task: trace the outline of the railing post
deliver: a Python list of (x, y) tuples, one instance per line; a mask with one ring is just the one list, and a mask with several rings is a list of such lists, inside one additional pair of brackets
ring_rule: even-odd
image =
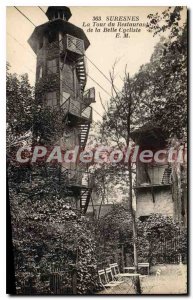
[(72, 291), (73, 295), (77, 295), (77, 274), (75, 269), (73, 269), (72, 272)]
[(137, 294), (141, 294), (141, 289), (140, 282), (140, 278), (138, 275), (136, 278), (136, 292)]
[(122, 272), (124, 272), (125, 263), (124, 260), (124, 246), (125, 245), (121, 244), (121, 262), (122, 268)]
[(92, 107), (91, 107), (90, 120), (92, 123), (92, 116), (93, 112)]

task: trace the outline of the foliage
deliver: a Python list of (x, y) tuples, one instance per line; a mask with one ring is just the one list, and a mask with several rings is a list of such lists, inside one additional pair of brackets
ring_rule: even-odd
[(153, 32), (154, 35), (166, 32), (165, 31), (169, 32), (167, 39), (162, 38), (160, 42), (156, 47), (151, 59), (150, 63), (143, 67), (146, 74), (150, 74), (150, 77), (146, 84), (152, 83), (154, 87), (152, 91), (153, 96), (150, 93), (150, 101), (152, 104), (152, 112), (153, 122), (155, 122), (167, 133), (168, 137), (173, 137), (175, 136), (179, 139), (187, 136), (187, 19), (183, 24), (182, 15), (183, 7), (179, 6), (174, 7), (168, 7), (160, 16), (157, 12), (155, 15), (151, 14), (147, 17), (150, 19), (148, 26), (148, 31)]
[(102, 233), (103, 231), (103, 236), (101, 237), (105, 239), (103, 240), (111, 239), (109, 240), (113, 241), (118, 238), (119, 238), (121, 244), (122, 243), (132, 237), (131, 233), (132, 231), (132, 226), (131, 217), (129, 212), (127, 208), (120, 204), (116, 204), (112, 206), (112, 210), (110, 212), (100, 219), (99, 228)]
[(36, 92), (36, 97), (42, 100), (43, 97), (46, 92), (49, 92), (59, 90), (59, 75), (54, 73), (46, 76), (46, 78), (40, 78), (38, 82), (36, 83), (35, 94)]
[[(112, 97), (103, 118), (103, 122), (101, 125), (101, 130), (107, 137), (111, 136), (111, 140), (120, 147), (126, 144), (128, 125), (133, 130), (138, 127), (148, 124), (161, 128), (168, 138), (176, 136), (179, 140), (187, 134), (187, 24), (180, 23), (182, 7), (176, 7), (172, 10), (171, 8), (163, 12), (162, 17), (158, 14), (148, 16), (150, 20), (148, 30), (156, 34), (169, 30), (167, 38), (163, 36), (156, 46), (152, 55), (149, 63), (142, 65), (137, 73), (130, 79), (126, 73), (124, 81), (122, 92), (117, 92), (112, 81), (112, 86), (116, 92), (114, 97)], [(129, 91), (126, 93), (126, 89)]]
[(148, 31), (154, 33), (154, 35), (162, 33), (168, 30), (170, 31), (171, 36), (173, 36), (178, 35), (180, 28), (181, 13), (183, 9), (183, 7), (181, 6), (178, 6), (174, 7), (169, 7), (165, 10), (164, 10), (160, 16), (158, 13), (154, 14), (149, 14), (148, 17), (150, 21), (149, 22), (147, 25)]
[(10, 65), (7, 64), (6, 90), (7, 102), (7, 147), (17, 146), (21, 146), (24, 142), (33, 144), (36, 143), (48, 143), (54, 135), (57, 138), (62, 136), (62, 131), (64, 127), (63, 119), (64, 115), (62, 110), (53, 109), (53, 110), (48, 107), (45, 107), (40, 99), (42, 94), (46, 90), (36, 90), (36, 100), (34, 93), (34, 88), (30, 85), (27, 74), (19, 76), (16, 74), (9, 73)]
[(66, 203), (66, 198), (61, 198), (46, 196), (29, 199), (28, 194), (22, 193), (16, 193), (12, 190), (11, 195), (12, 225), (13, 231), (13, 239), (18, 292), (22, 285), (22, 277), (28, 274), (34, 278), (31, 288), (35, 294), (50, 293), (54, 292), (47, 288), (46, 282), (52, 274), (53, 265), (61, 270), (66, 272), (64, 279), (64, 288), (67, 293), (72, 293), (72, 271), (76, 270), (77, 278), (77, 293), (82, 294), (91, 293), (97, 286), (95, 251), (95, 244), (92, 232), (88, 227), (87, 220), (83, 217)]
[[(64, 127), (63, 117), (63, 113), (61, 110), (53, 109), (53, 110), (48, 107), (37, 105), (35, 112), (34, 110), (33, 129), (33, 135), (34, 141), (44, 145), (48, 145), (57, 141), (62, 135)], [(53, 141), (53, 137), (54, 135), (54, 139)]]
[(8, 129), (7, 140), (9, 191), (11, 210), (11, 217), (13, 236), (15, 266), (17, 294), (53, 294), (54, 292), (50, 284), (50, 279), (54, 271), (58, 269), (65, 274), (61, 286), (63, 293), (72, 293), (72, 274), (76, 274), (76, 284), (73, 284), (77, 290), (76, 294), (84, 294), (91, 293), (98, 287), (98, 279), (96, 269), (95, 246), (93, 231), (85, 217), (81, 216), (79, 212), (70, 206), (74, 204), (71, 197), (66, 195), (64, 184), (60, 186), (56, 174), (51, 174), (49, 170), (44, 166), (28, 165), (19, 165), (15, 163), (14, 156), (18, 147), (24, 144), (33, 145), (37, 143), (45, 143), (49, 144), (53, 136), (57, 137), (60, 136), (63, 128), (63, 112), (46, 108), (38, 102), (38, 98), (34, 99), (33, 89), (30, 85), (28, 81), (27, 75), (19, 77), (15, 74), (11, 74), (8, 68), (7, 77), (7, 127)]
[[(106, 203), (116, 203), (118, 198), (120, 198), (120, 194), (124, 191), (128, 190), (128, 181), (126, 176), (127, 166), (125, 167), (120, 163), (109, 163), (108, 158), (109, 154), (115, 149), (117, 149), (111, 140), (111, 136), (106, 134), (103, 130), (103, 124), (105, 127), (106, 123), (102, 123), (98, 122), (93, 125), (92, 129), (94, 132), (94, 136), (91, 134), (90, 138), (88, 138), (86, 149), (91, 149), (95, 153), (97, 147), (104, 147), (103, 151), (101, 148), (100, 157), (103, 161), (89, 165), (89, 170), (93, 173), (94, 177), (93, 188), (94, 202), (97, 202), (97, 204), (101, 204), (101, 206)], [(125, 185), (122, 179), (124, 175)], [(98, 217), (100, 217), (100, 208), (99, 213)], [(109, 137), (109, 140), (105, 138)]]
[[(160, 263), (176, 261), (178, 259), (178, 255), (181, 254), (184, 261), (186, 261), (187, 243), (186, 229), (180, 226), (180, 222), (174, 221), (171, 217), (167, 217), (160, 214), (151, 214), (148, 219), (142, 222), (137, 218), (137, 250), (139, 262), (148, 262), (152, 265)], [(98, 230), (99, 235), (98, 242), (100, 246), (98, 252), (98, 259), (100, 263), (101, 258), (106, 262), (109, 258), (114, 259), (114, 255), (123, 245), (124, 252), (128, 254), (130, 263), (131, 265), (133, 262), (133, 240), (132, 223), (130, 214), (128, 208), (121, 205), (115, 205), (109, 213), (100, 219)]]
[(142, 66), (139, 72), (145, 80), (143, 93), (141, 94), (143, 106), (143, 110), (146, 111), (146, 122), (149, 122), (161, 128), (168, 138), (175, 136), (179, 139), (186, 136), (187, 128), (187, 30), (186, 25), (173, 42), (171, 39), (162, 39), (157, 45), (152, 56), (149, 64)]
[(123, 245), (126, 252), (130, 254), (131, 262), (133, 259), (133, 242), (132, 221), (131, 216), (128, 208), (120, 204), (112, 205), (112, 210), (104, 216), (100, 218), (99, 223), (97, 229), (97, 240), (98, 250), (97, 255), (99, 264), (102, 263), (107, 264), (107, 262), (110, 258), (111, 262), (116, 260), (120, 260), (119, 255), (120, 257), (121, 248)]
[[(133, 258), (133, 238), (132, 217), (128, 208), (118, 205), (113, 207), (112, 211), (98, 221), (95, 233), (92, 225), (74, 209), (69, 204), (72, 199), (67, 197), (57, 185), (51, 182), (51, 176), (39, 175), (39, 182), (31, 182), (32, 170), (31, 166), (17, 168), (9, 162), (8, 172), (9, 179), (15, 263), (18, 293), (22, 293), (23, 281), (30, 287), (30, 293), (39, 294), (49, 294), (53, 293), (48, 282), (54, 266), (66, 271), (63, 284), (64, 290), (68, 293), (72, 293), (72, 274), (76, 274), (76, 285), (78, 294), (88, 294), (98, 287), (96, 265), (110, 258), (114, 260), (114, 253), (120, 254), (121, 247)], [(137, 74), (130, 78), (126, 71), (122, 92), (117, 92), (112, 79), (112, 88), (115, 94), (111, 99), (99, 128), (100, 133), (99, 140), (103, 142), (108, 141), (111, 146), (115, 145), (121, 148), (131, 143), (130, 136), (132, 130), (147, 123), (160, 127), (166, 134), (167, 138), (176, 137), (182, 139), (187, 134), (187, 25), (179, 26), (181, 7), (176, 7), (172, 12), (170, 7), (160, 17), (158, 14), (149, 16), (150, 21), (148, 30), (156, 34), (170, 30), (168, 39), (162, 38), (156, 46), (149, 63), (142, 66)], [(27, 75), (18, 76), (10, 73), (8, 66), (7, 79), (7, 144), (9, 148), (8, 156), (23, 141), (30, 144), (41, 143), (50, 143), (53, 136), (59, 138), (63, 130), (63, 112), (58, 110), (52, 110), (45, 108), (39, 100), (47, 89), (51, 87), (48, 78), (36, 88), (36, 101), (34, 95), (34, 91), (29, 83)], [(180, 230), (180, 224), (167, 217), (159, 215), (151, 215), (145, 222), (137, 221), (138, 235), (138, 252), (139, 260), (148, 261), (152, 264), (159, 262), (163, 257), (162, 241), (174, 239), (178, 234), (179, 240), (175, 248), (171, 246), (167, 249), (172, 257), (180, 252), (185, 258), (186, 248), (186, 230)], [(99, 195), (105, 198), (104, 185), (113, 179), (117, 182), (121, 179), (128, 183), (128, 176), (125, 176), (125, 167), (120, 165), (115, 168), (116, 172), (112, 172), (111, 166), (101, 171), (101, 168), (95, 170), (96, 180), (95, 187)], [(121, 170), (121, 176), (112, 177)], [(160, 25), (160, 21), (165, 21), (164, 25)], [(131, 197), (127, 196), (129, 200), (131, 205)]]
[(8, 147), (14, 141), (31, 129), (32, 125), (33, 116), (32, 114), (34, 102), (33, 89), (30, 85), (28, 79), (28, 75), (26, 74), (19, 76), (9, 73), (10, 66), (11, 65), (7, 64), (6, 90), (7, 104), (7, 137)]
[[(131, 79), (126, 70), (122, 91), (117, 91), (114, 84), (115, 64), (111, 75), (112, 83), (112, 89), (114, 92), (106, 109), (101, 124), (98, 124), (99, 140), (121, 149), (128, 145), (132, 146), (131, 136), (131, 132), (142, 126), (156, 127), (161, 129), (169, 143), (173, 137), (183, 143), (186, 142), (187, 136), (187, 23), (183, 24), (181, 20), (182, 7), (177, 7), (173, 8), (168, 8), (161, 16), (157, 13), (156, 15), (149, 15), (149, 24), (148, 31), (158, 34), (167, 31), (169, 36), (161, 38), (159, 43), (155, 47), (149, 63), (142, 65), (137, 73)], [(105, 178), (108, 183), (111, 179), (108, 173), (115, 174), (116, 181), (122, 180), (128, 188), (130, 185), (128, 178), (128, 165), (120, 163), (105, 170), (106, 174)], [(103, 185), (104, 180), (97, 176), (100, 187)], [(132, 166), (131, 172), (135, 174), (135, 166)], [(101, 173), (97, 170), (97, 175)], [(114, 167), (114, 172), (111, 171)]]
[(178, 259), (178, 255), (181, 254), (183, 258), (185, 258), (187, 249), (186, 243), (187, 239), (186, 234), (186, 229), (180, 226), (179, 222), (173, 220), (172, 217), (167, 217), (160, 214), (152, 214), (147, 220), (142, 222), (138, 220), (137, 226), (138, 230), (138, 249), (139, 261), (147, 261), (151, 264), (162, 263), (167, 260), (172, 262)]

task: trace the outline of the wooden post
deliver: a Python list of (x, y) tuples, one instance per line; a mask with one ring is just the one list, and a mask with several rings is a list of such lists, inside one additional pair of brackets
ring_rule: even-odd
[(76, 101), (77, 99), (77, 89), (76, 74), (76, 63), (75, 63), (72, 68), (73, 68), (73, 76), (74, 90), (74, 97)]
[(121, 248), (121, 254), (122, 268), (123, 273), (124, 271), (125, 264), (124, 261), (124, 246), (122, 243)]
[(138, 270), (138, 262), (137, 247), (136, 243), (137, 241), (137, 231), (136, 227), (135, 214), (134, 210), (132, 208), (133, 221), (132, 219), (133, 223), (133, 240), (134, 256), (134, 263), (135, 271), (137, 274)]
[(77, 274), (75, 268), (72, 272), (72, 291), (73, 295), (77, 295)]
[[(136, 226), (135, 213), (132, 207), (132, 213), (133, 229), (133, 240), (134, 256), (134, 261), (135, 273), (138, 273), (138, 262), (137, 245), (136, 246), (137, 239), (137, 230)], [(137, 276), (135, 282), (136, 286), (136, 290), (137, 294), (141, 294), (141, 291), (140, 280), (139, 276)]]
[[(129, 209), (131, 212), (132, 221), (133, 233), (133, 241), (134, 257), (134, 261), (135, 271), (137, 274), (138, 270), (138, 262), (137, 247), (136, 243), (137, 239), (137, 230), (135, 217), (135, 213), (133, 207), (133, 197), (132, 192), (133, 188), (132, 179), (132, 169), (131, 160), (130, 158), (128, 162), (129, 180)], [(131, 123), (131, 118), (132, 112), (131, 108), (132, 102), (132, 96), (130, 86), (130, 81), (129, 74), (126, 75), (125, 92), (125, 99), (128, 104), (128, 108), (127, 125), (127, 137), (126, 142), (128, 148), (130, 143)], [(141, 294), (140, 284), (140, 280), (138, 275), (136, 281), (136, 288), (137, 294)]]

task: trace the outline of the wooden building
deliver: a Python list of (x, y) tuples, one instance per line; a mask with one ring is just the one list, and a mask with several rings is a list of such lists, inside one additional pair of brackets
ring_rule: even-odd
[[(90, 44), (88, 39), (82, 29), (68, 22), (71, 16), (71, 12), (69, 8), (64, 6), (50, 6), (46, 13), (49, 20), (45, 23), (36, 27), (28, 41), (31, 47), (37, 56), (36, 73), (36, 96), (41, 105), (50, 107), (52, 109), (61, 109), (64, 115), (63, 121), (64, 131), (60, 139), (60, 142), (66, 150), (72, 150), (76, 144), (84, 149), (87, 141), (90, 125), (92, 121), (92, 107), (89, 105), (95, 101), (95, 92), (94, 88), (85, 91), (87, 76), (85, 52)], [(62, 177), (66, 185), (66, 189), (69, 193), (68, 197), (70, 202), (75, 204), (84, 213), (86, 212), (88, 205), (92, 189), (91, 182), (91, 175), (81, 166), (74, 163), (63, 163), (61, 169)]]
[(138, 156), (136, 164), (136, 179), (134, 184), (134, 188), (136, 196), (136, 216), (143, 220), (145, 220), (150, 214), (154, 213), (162, 214), (165, 216), (170, 216), (175, 220), (182, 222), (183, 225), (187, 226), (187, 192), (182, 181), (182, 169), (185, 164), (168, 163), (168, 156), (164, 159), (159, 157), (159, 161), (156, 161), (154, 154), (160, 150), (165, 150), (168, 154), (168, 145), (165, 137), (160, 128), (155, 128), (151, 126), (144, 126), (132, 132), (132, 138), (139, 147), (139, 153), (145, 150), (149, 150), (153, 152), (153, 158), (151, 162), (142, 162)]

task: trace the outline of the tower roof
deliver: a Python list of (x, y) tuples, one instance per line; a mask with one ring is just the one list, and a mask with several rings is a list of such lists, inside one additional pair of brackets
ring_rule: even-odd
[(72, 15), (70, 9), (68, 7), (64, 6), (49, 6), (46, 12), (46, 15), (50, 21), (53, 17), (54, 17), (55, 13), (62, 13), (65, 17), (67, 21), (69, 20)]
[(131, 137), (135, 143), (139, 144), (141, 146), (155, 146), (159, 144), (161, 146), (166, 144), (166, 137), (164, 133), (161, 128), (157, 126), (153, 126), (152, 124), (147, 123), (141, 127), (131, 132)]

